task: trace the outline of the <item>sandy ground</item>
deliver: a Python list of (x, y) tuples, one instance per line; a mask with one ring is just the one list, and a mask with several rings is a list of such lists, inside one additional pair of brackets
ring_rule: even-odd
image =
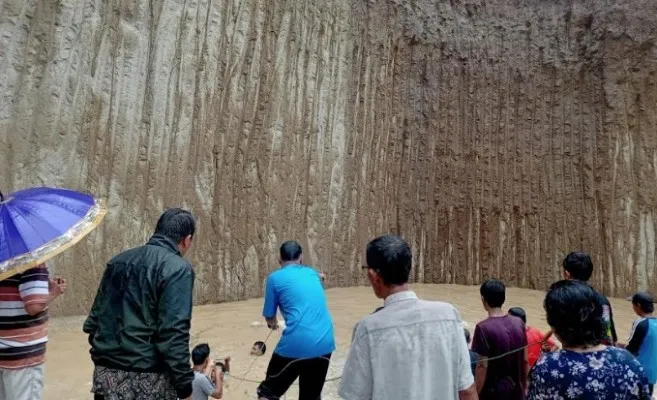
[[(192, 343), (209, 342), (214, 358), (230, 355), (233, 359), (232, 375), (227, 382), (224, 398), (233, 400), (254, 399), (256, 383), (238, 381), (246, 372), (253, 359), (248, 353), (253, 342), (265, 339), (269, 331), (263, 326), (253, 327), (252, 322), (261, 321), (260, 315), (262, 299), (196, 307), (194, 311), (192, 330)], [(91, 399), (89, 392), (92, 366), (89, 358), (86, 337), (81, 331), (83, 317), (66, 317), (52, 320), (46, 377), (46, 400), (70, 399), (75, 400)], [(374, 297), (369, 287), (334, 288), (327, 291), (329, 304), (334, 320), (338, 348), (333, 358), (329, 379), (339, 377), (348, 347), (353, 326), (363, 316), (373, 311), (382, 302)], [(464, 320), (473, 328), (475, 323), (485, 317), (478, 295), (478, 287), (451, 285), (415, 285), (414, 289), (422, 298), (447, 301), (456, 305), (460, 311)], [(543, 292), (523, 289), (508, 289), (506, 307), (521, 306), (527, 311), (529, 323), (543, 329), (547, 328), (542, 308)], [(628, 302), (621, 299), (611, 299), (618, 333), (622, 341), (626, 340), (631, 324), (635, 317)], [(276, 331), (268, 340), (267, 356), (257, 358), (246, 378), (257, 381), (263, 377), (271, 351), (280, 335)], [(338, 379), (327, 383), (324, 392), (324, 399), (336, 399)], [(296, 398), (296, 386), (288, 392), (287, 399)]]

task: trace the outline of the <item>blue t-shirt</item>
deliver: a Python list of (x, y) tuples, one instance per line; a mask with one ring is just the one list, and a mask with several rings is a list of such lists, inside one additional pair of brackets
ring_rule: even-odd
[(565, 350), (560, 350), (541, 356), (531, 373), (528, 400), (555, 399), (604, 400), (645, 400), (650, 399), (649, 393), (648, 380), (639, 362), (626, 350), (613, 347), (608, 347), (603, 350), (594, 352), (582, 353)]
[(653, 385), (657, 383), (657, 319), (651, 317), (649, 318), (642, 318), (636, 321), (633, 325), (631, 334), (626, 349), (636, 356), (643, 367), (648, 378), (649, 383)]
[(335, 343), (332, 319), (329, 312), (323, 286), (318, 273), (312, 268), (301, 265), (287, 265), (269, 275), (266, 285), (263, 315), (266, 319), (274, 317), (279, 307), (286, 325), (275, 351), (279, 355), (290, 358), (313, 358), (328, 354), (335, 350)]

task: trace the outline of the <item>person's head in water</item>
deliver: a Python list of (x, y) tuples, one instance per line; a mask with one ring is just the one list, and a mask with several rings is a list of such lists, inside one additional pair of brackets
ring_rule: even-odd
[(570, 252), (564, 259), (562, 263), (564, 278), (578, 280), (586, 282), (591, 278), (593, 271), (593, 264), (590, 255), (585, 252)]
[(283, 266), (290, 264), (303, 264), (302, 248), (300, 244), (296, 241), (286, 241), (281, 245), (280, 249), (279, 264)]
[(548, 323), (553, 330), (559, 341), (563, 343), (564, 348), (579, 348), (599, 345), (605, 336), (605, 329), (603, 319), (603, 307), (600, 297), (596, 291), (587, 284), (578, 280), (563, 280), (552, 284), (544, 300), (544, 305)]
[(400, 291), (407, 290), (412, 264), (412, 253), (410, 247), (400, 236), (384, 235), (373, 240), (368, 243), (366, 249), (366, 263), (362, 268), (367, 271), (367, 275), (376, 296), (384, 299), (390, 295)]
[(523, 308), (519, 307), (513, 307), (508, 310), (508, 314), (516, 317), (521, 319), (525, 324), (527, 323), (527, 319), (525, 310)]
[(266, 345), (263, 341), (258, 341), (253, 344), (251, 351), (251, 355), (260, 356), (264, 355), (266, 351)]
[(192, 361), (195, 369), (201, 371), (205, 370), (209, 362), (210, 358), (210, 348), (208, 344), (203, 343), (194, 347), (191, 353)]
[(157, 223), (154, 234), (164, 236), (175, 242), (181, 254), (184, 255), (192, 247), (192, 240), (195, 233), (196, 225), (195, 219), (189, 211), (179, 208), (170, 208), (161, 215)]
[(480, 293), (483, 306), (488, 311), (495, 309), (500, 309), (505, 301), (505, 286), (503, 282), (499, 280), (495, 279), (489, 279), (482, 284), (480, 288)]
[(654, 311), (654, 298), (650, 293), (646, 292), (639, 292), (634, 295), (631, 300), (632, 302), (633, 308), (636, 314), (641, 317), (645, 317), (651, 315)]

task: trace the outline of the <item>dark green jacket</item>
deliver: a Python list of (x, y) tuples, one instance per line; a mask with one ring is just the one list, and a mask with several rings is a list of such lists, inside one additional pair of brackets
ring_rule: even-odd
[(194, 374), (190, 365), (189, 334), (191, 320), (194, 274), (191, 265), (181, 256), (174, 241), (160, 235), (155, 235), (143, 246), (126, 251), (116, 256), (108, 263), (90, 313), (82, 329), (89, 335), (90, 353), (95, 365), (128, 371), (166, 373), (170, 375), (178, 396), (183, 399), (191, 395)]

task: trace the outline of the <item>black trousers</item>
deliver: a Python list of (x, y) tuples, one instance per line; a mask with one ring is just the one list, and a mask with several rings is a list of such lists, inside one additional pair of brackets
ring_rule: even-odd
[(94, 395), (94, 400), (105, 400), (105, 397), (103, 395), (95, 394)]
[(273, 353), (272, 357), (268, 366), (266, 374), (266, 378), (258, 387), (257, 392), (259, 398), (265, 398), (271, 400), (277, 400), (283, 396), (296, 379), (299, 378), (299, 400), (320, 400), (330, 362), (331, 353), (320, 357), (308, 359), (301, 359), (289, 358)]

